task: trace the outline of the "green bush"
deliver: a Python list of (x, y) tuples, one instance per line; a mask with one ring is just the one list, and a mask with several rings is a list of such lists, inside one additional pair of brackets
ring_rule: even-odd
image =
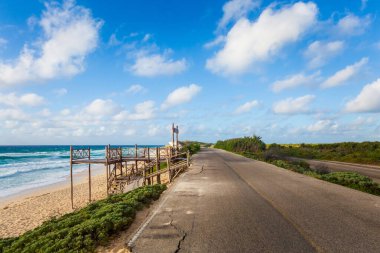
[(360, 143), (352, 142), (342, 142), (344, 143), (320, 144), (312, 144), (290, 145), (280, 145), (274, 144), (275, 149), (276, 147), (276, 152), (289, 157), (289, 156), (302, 158), (309, 159), (332, 160), (336, 161), (357, 163), (370, 164), (375, 164), (380, 165), (380, 142), (364, 142)]
[(184, 143), (181, 151), (185, 152), (189, 151), (191, 155), (192, 155), (200, 151), (201, 147), (201, 145), (199, 143), (195, 142), (188, 142)]
[(371, 179), (365, 176), (359, 174), (355, 172), (331, 172), (333, 173), (324, 174), (320, 176), (321, 179), (330, 182), (358, 190), (380, 196), (380, 185), (375, 182)]
[(217, 142), (214, 146), (215, 148), (224, 149), (224, 150), (233, 152), (242, 153), (246, 152), (251, 153), (258, 153), (263, 151), (267, 148), (266, 147), (265, 143), (261, 140), (261, 137), (255, 135), (251, 137), (247, 137), (230, 139), (222, 141), (221, 140)]
[(16, 238), (0, 239), (0, 253), (15, 253), (20, 252), (24, 253), (41, 252), (93, 252), (97, 246), (106, 244), (112, 235), (127, 228), (132, 222), (136, 214), (136, 212), (152, 201), (158, 199), (161, 193), (166, 189), (166, 185), (155, 185), (151, 186), (144, 186), (127, 193), (111, 196), (106, 199), (95, 202), (80, 210), (65, 215), (59, 218), (50, 220), (45, 222), (40, 226)]

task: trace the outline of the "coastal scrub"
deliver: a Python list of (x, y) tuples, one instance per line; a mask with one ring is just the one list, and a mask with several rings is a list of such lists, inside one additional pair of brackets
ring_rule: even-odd
[(35, 252), (93, 252), (97, 246), (107, 244), (111, 236), (129, 227), (135, 217), (137, 211), (148, 205), (154, 200), (158, 199), (161, 193), (166, 189), (166, 185), (161, 184), (141, 187), (127, 193), (110, 196), (106, 199), (94, 202), (86, 207), (63, 216), (59, 218), (50, 220), (45, 222), (40, 226), (18, 237), (12, 238), (0, 239), (0, 253)]

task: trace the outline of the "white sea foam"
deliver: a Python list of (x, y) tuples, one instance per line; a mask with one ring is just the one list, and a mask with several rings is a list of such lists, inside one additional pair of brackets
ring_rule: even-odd
[[(63, 181), (68, 177), (70, 172), (69, 165), (69, 150), (53, 150), (51, 151), (25, 152), (8, 152), (0, 153), (0, 197), (3, 197), (18, 193), (22, 191)], [(104, 157), (104, 149), (91, 150), (91, 156), (94, 158)], [(79, 173), (87, 169), (87, 165), (82, 165), (78, 166), (75, 166), (74, 173)], [(11, 147), (16, 150), (19, 147)]]

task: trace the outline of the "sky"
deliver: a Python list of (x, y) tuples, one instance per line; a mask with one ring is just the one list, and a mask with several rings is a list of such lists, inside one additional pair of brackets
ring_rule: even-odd
[(170, 141), (171, 123), (179, 125), (180, 139), (210, 142), (235, 137), (260, 135), (266, 143), (325, 143), (347, 141), (380, 141), (380, 0), (347, 0), (281, 1), (249, 0), (214, 1), (186, 0), (127, 1), (73, 0), (54, 1), (32, 0), (3, 0), (0, 5), (0, 145), (65, 144), (164, 144)]

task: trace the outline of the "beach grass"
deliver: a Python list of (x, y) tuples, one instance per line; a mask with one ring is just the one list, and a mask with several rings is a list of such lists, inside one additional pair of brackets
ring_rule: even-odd
[(0, 239), (0, 253), (35, 252), (94, 252), (97, 246), (106, 245), (109, 241), (111, 236), (128, 228), (134, 219), (137, 211), (148, 205), (154, 200), (158, 199), (161, 193), (166, 189), (166, 185), (157, 184), (152, 186), (144, 186), (131, 191), (127, 193), (110, 196), (106, 199), (97, 201), (92, 203), (86, 207), (65, 215), (59, 218), (49, 220), (45, 222), (40, 226), (17, 237), (12, 238)]

